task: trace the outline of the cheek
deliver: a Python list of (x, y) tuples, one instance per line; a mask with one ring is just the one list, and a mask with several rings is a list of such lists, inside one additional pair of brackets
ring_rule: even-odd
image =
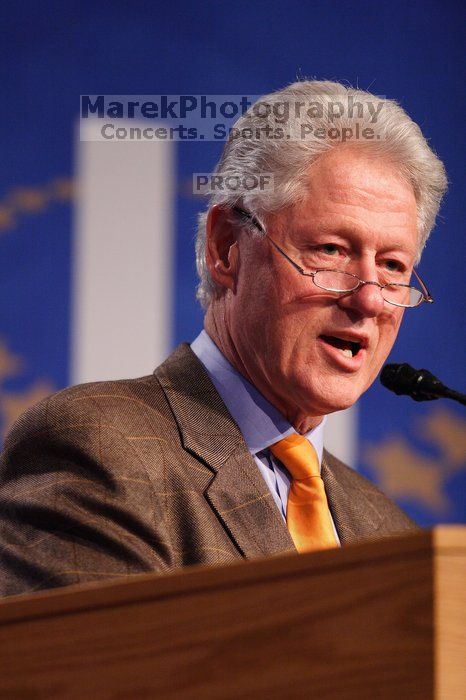
[(230, 317), (230, 323), (234, 327), (236, 338), (242, 338), (244, 343), (260, 352), (272, 342), (276, 335), (276, 328), (280, 312), (277, 290), (269, 270), (257, 266), (248, 270), (239, 280), (236, 292), (229, 295), (228, 304), (231, 312)]
[(387, 332), (387, 336), (391, 345), (395, 342), (404, 314), (404, 309), (398, 308), (395, 312), (392, 317), (391, 322), (388, 327)]
[(394, 344), (397, 337), (400, 326), (404, 313), (404, 309), (396, 309), (394, 313), (390, 314), (390, 316), (386, 318), (384, 323), (380, 326), (379, 335), (379, 341), (376, 354), (381, 362), (385, 361), (386, 358)]
[(267, 265), (258, 265), (256, 260), (254, 265), (248, 265), (247, 269), (243, 269), (243, 274), (238, 281), (237, 293), (232, 300), (238, 318), (244, 317), (245, 323), (254, 324), (254, 331), (259, 336), (272, 327), (277, 327), (285, 315), (285, 309), (288, 300), (290, 285), (285, 283), (272, 267)]

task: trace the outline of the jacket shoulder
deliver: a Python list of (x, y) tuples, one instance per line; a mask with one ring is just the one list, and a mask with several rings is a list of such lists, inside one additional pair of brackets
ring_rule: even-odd
[(156, 413), (162, 415), (167, 413), (166, 400), (157, 379), (153, 374), (139, 378), (93, 382), (75, 385), (64, 389), (45, 398), (30, 408), (19, 417), (12, 427), (5, 441), (5, 450), (12, 448), (17, 442), (26, 438), (36, 438), (43, 434), (63, 431), (71, 427), (80, 427), (85, 428), (103, 424), (117, 426), (123, 422), (126, 426), (138, 416)]

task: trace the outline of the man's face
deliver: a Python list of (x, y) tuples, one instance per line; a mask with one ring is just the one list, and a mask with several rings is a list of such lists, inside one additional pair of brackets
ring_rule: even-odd
[[(235, 352), (237, 366), (267, 398), (302, 432), (317, 424), (323, 415), (352, 406), (375, 379), (395, 340), (404, 311), (384, 301), (379, 287), (367, 284), (354, 293), (338, 296), (317, 288), (311, 278), (300, 275), (266, 238), (242, 233), (238, 242), (236, 287), (225, 296), (225, 321)], [(320, 268), (346, 270), (367, 281), (408, 283), (417, 250), (416, 205), (412, 187), (400, 178), (392, 165), (351, 148), (339, 148), (321, 156), (309, 170), (308, 195), (305, 201), (268, 218), (265, 223), (268, 234), (294, 260), (311, 271)]]

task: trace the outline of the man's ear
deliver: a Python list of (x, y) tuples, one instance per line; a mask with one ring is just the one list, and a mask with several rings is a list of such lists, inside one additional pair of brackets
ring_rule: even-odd
[(237, 243), (238, 228), (234, 226), (231, 220), (232, 216), (231, 212), (217, 204), (209, 209), (206, 224), (206, 262), (211, 276), (215, 283), (222, 287), (235, 291), (239, 258), (238, 241)]

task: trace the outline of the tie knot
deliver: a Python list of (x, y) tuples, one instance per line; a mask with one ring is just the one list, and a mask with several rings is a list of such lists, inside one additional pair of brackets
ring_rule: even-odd
[(274, 456), (281, 461), (288, 470), (293, 478), (298, 480), (316, 476), (320, 476), (319, 463), (315, 449), (309, 441), (302, 436), (295, 433), (271, 445), (269, 448)]

